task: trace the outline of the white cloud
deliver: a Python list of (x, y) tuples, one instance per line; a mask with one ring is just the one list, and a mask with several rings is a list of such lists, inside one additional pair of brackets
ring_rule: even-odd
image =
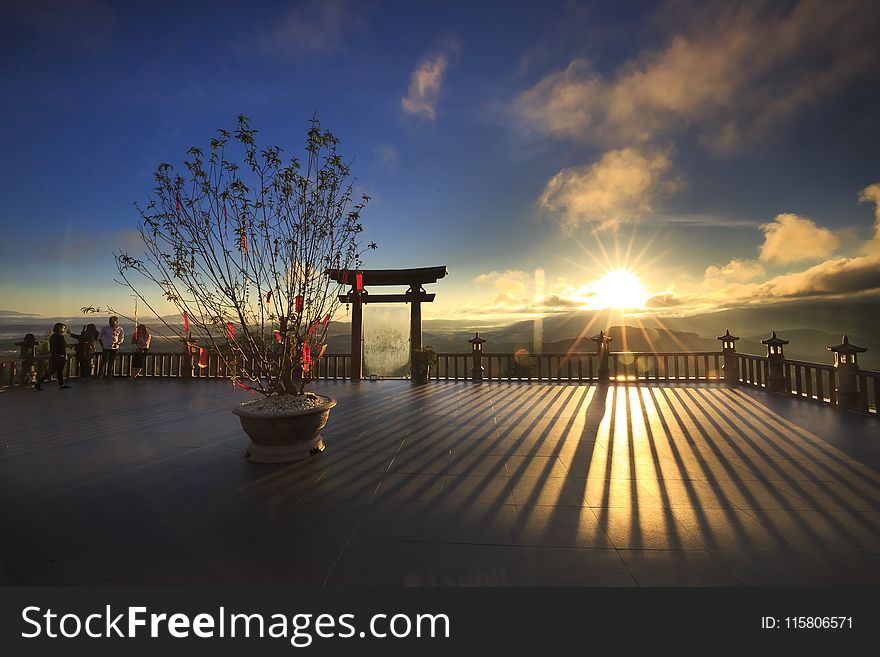
[(583, 225), (588, 225), (596, 229), (616, 229), (620, 224), (637, 220), (643, 215), (652, 211), (654, 203), (675, 191), (679, 183), (671, 174), (671, 160), (665, 152), (645, 152), (632, 148), (607, 151), (597, 162), (590, 165), (565, 169), (559, 172), (548, 181), (539, 200), (539, 206), (558, 216), (564, 229), (571, 231)]
[(363, 28), (363, 19), (349, 0), (307, 0), (292, 6), (260, 40), (263, 47), (270, 50), (288, 53), (298, 53), (302, 51), (317, 53), (332, 51), (341, 46), (348, 31)]
[[(718, 3), (710, 7), (688, 6), (674, 20), (678, 31), (657, 51), (646, 51), (623, 64), (612, 76), (599, 73), (585, 60), (575, 59), (565, 69), (549, 74), (515, 100), (515, 111), (531, 125), (556, 137), (585, 139), (609, 146), (644, 142), (695, 127), (705, 140), (718, 150), (735, 150), (747, 141), (770, 134), (801, 107), (809, 106), (862, 76), (866, 79), (875, 72), (880, 49), (877, 4), (871, 0), (804, 0), (793, 5), (762, 2)], [(668, 6), (665, 13), (676, 13)]]
[(773, 222), (762, 225), (761, 229), (765, 234), (765, 239), (760, 249), (759, 260), (780, 264), (786, 264), (806, 260), (817, 260), (829, 257), (840, 245), (840, 238), (827, 228), (817, 226), (811, 219), (788, 213), (778, 215)]
[(408, 113), (421, 116), (432, 121), (436, 119), (436, 106), (440, 96), (443, 80), (448, 64), (448, 54), (443, 51), (423, 60), (411, 75), (407, 96), (401, 98), (401, 104), (404, 111)]
[(527, 289), (532, 284), (532, 279), (531, 275), (524, 271), (518, 270), (507, 270), (501, 272), (497, 271), (493, 271), (479, 275), (474, 278), (474, 283), (478, 285), (492, 285), (499, 293), (510, 294), (525, 294)]
[(705, 275), (706, 282), (714, 281), (722, 284), (728, 281), (744, 282), (749, 281), (764, 275), (765, 273), (764, 267), (758, 262), (753, 260), (744, 260), (735, 258), (730, 260), (727, 264), (719, 266), (712, 265), (706, 268)]

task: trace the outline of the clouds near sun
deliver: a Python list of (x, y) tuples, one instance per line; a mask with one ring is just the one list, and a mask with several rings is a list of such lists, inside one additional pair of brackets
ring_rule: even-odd
[(659, 151), (645, 151), (633, 148), (607, 151), (598, 161), (586, 166), (563, 169), (548, 181), (539, 200), (539, 206), (558, 217), (561, 224), (568, 232), (584, 225), (598, 229), (618, 228), (620, 224), (636, 220), (653, 209), (654, 201), (667, 197), (680, 185), (673, 172), (669, 154)]
[(780, 264), (787, 264), (807, 260), (817, 260), (829, 257), (840, 246), (840, 238), (827, 228), (817, 226), (813, 220), (790, 213), (778, 215), (774, 221), (760, 226), (765, 235), (759, 256), (762, 261)]

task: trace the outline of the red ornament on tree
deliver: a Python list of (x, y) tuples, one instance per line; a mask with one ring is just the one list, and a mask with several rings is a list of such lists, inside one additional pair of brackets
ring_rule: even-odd
[(282, 343), (282, 336), (279, 330), (275, 330), (274, 333), (275, 338), (278, 343)]
[(234, 328), (234, 324), (232, 322), (228, 322), (227, 325), (227, 335), (228, 339), (232, 340), (234, 337), (235, 332)]
[(269, 303), (271, 299), (273, 292), (270, 288), (266, 296), (266, 303)]
[(362, 292), (364, 288), (363, 285), (363, 275), (361, 272), (357, 272), (355, 276), (355, 287), (357, 292)]
[(184, 310), (183, 317), (183, 327), (184, 333), (188, 333), (189, 331), (189, 320), (188, 313)]
[(340, 284), (344, 285), (348, 284), (349, 271), (346, 269), (341, 271)]
[(302, 295), (297, 295), (295, 298), (295, 311), (297, 312), (301, 312), (303, 308), (303, 299)]
[(207, 349), (203, 348), (199, 348), (199, 360), (198, 364), (200, 368), (206, 368), (208, 365), (208, 354)]

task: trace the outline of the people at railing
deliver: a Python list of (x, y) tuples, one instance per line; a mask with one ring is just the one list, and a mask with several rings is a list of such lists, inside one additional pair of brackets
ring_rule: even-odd
[(152, 337), (147, 326), (143, 325), (138, 325), (135, 330), (132, 341), (135, 347), (134, 353), (132, 357), (131, 368), (131, 379), (133, 380), (139, 377), (145, 366), (146, 357), (149, 351), (151, 341)]
[(66, 330), (66, 325), (62, 323), (56, 323), (53, 328), (53, 332), (49, 339), (50, 353), (50, 366), (46, 373), (35, 383), (34, 388), (40, 392), (42, 382), (51, 379), (52, 375), (56, 375), (60, 389), (67, 389), (71, 387), (65, 384), (64, 377), (64, 371), (67, 359), (66, 352), (67, 345), (63, 334)]
[(115, 362), (118, 351), (124, 341), (124, 331), (119, 324), (118, 317), (114, 316), (109, 318), (109, 323), (101, 329), (98, 339), (102, 346), (103, 351), (100, 378), (113, 375)]
[(84, 378), (91, 377), (93, 357), (96, 351), (96, 345), (99, 334), (95, 324), (89, 324), (82, 329), (81, 334), (74, 334), (70, 331), (69, 335), (77, 340), (75, 351), (79, 368), (79, 377)]

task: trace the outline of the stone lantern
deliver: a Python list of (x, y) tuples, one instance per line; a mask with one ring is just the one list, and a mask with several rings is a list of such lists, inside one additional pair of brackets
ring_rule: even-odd
[(474, 338), (470, 339), (469, 342), (472, 346), (472, 367), (471, 371), (472, 375), (472, 382), (481, 382), (483, 379), (483, 368), (481, 364), (482, 354), (482, 345), (487, 341), (484, 339), (479, 337), (479, 333), (476, 331)]
[(603, 329), (599, 334), (590, 339), (597, 343), (596, 352), (599, 361), (598, 370), (598, 379), (601, 381), (608, 381), (610, 378), (610, 373), (608, 361), (609, 359), (609, 344), (613, 339), (605, 333)]
[(857, 359), (857, 354), (868, 350), (850, 343), (846, 334), (844, 334), (842, 344), (826, 347), (834, 353), (834, 365), (837, 375), (837, 400), (840, 407), (846, 409), (857, 409), (860, 405), (860, 393), (858, 383), (858, 375), (859, 369)]
[(778, 338), (774, 330), (771, 337), (762, 341), (762, 344), (767, 345), (767, 352), (768, 374), (766, 384), (767, 390), (771, 392), (787, 392), (786, 389), (784, 369), (784, 359), (785, 361), (783, 346), (790, 343), (789, 341)]
[(735, 348), (735, 343), (739, 338), (730, 334), (727, 328), (725, 334), (717, 338), (722, 344), (723, 367), (725, 383), (729, 385), (737, 385), (739, 381), (739, 363)]

